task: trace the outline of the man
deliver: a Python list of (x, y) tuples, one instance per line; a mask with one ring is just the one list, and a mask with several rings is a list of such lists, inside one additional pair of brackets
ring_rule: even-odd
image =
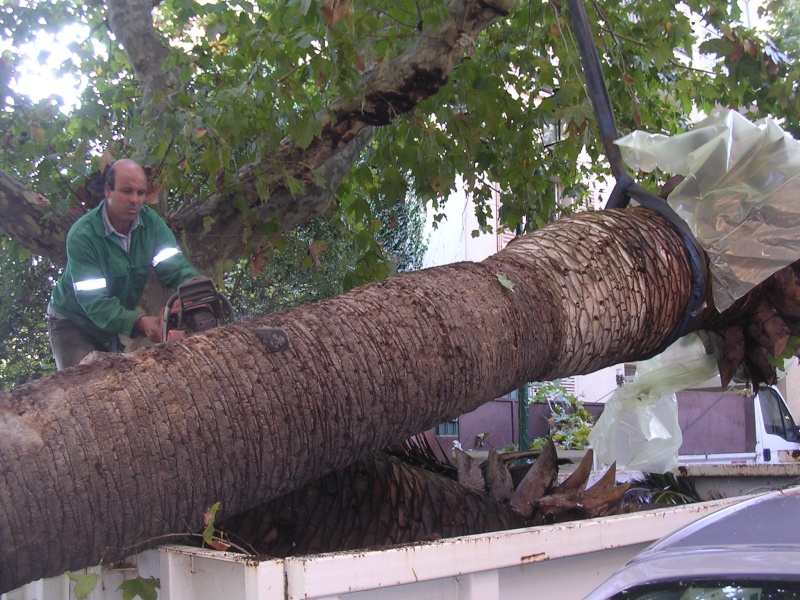
[(160, 319), (141, 314), (134, 310), (142, 294), (151, 266), (164, 286), (174, 287), (199, 274), (179, 250), (174, 236), (163, 220), (151, 209), (143, 205), (147, 187), (146, 175), (141, 167), (132, 159), (123, 159), (114, 163), (107, 172), (104, 189), (105, 200), (97, 207), (81, 217), (71, 228), (67, 237), (67, 266), (53, 292), (47, 308), (50, 340), (58, 371), (76, 365), (92, 351), (119, 352), (119, 333), (127, 336), (144, 335), (154, 342), (161, 341), (162, 333)]

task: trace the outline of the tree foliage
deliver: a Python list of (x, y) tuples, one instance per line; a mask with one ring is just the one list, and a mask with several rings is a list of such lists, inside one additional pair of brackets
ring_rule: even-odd
[(252, 317), (284, 310), (333, 296), (390, 274), (420, 268), (426, 245), (423, 229), (424, 213), (418, 203), (412, 201), (376, 211), (366, 206), (371, 218), (370, 229), (349, 225), (340, 219), (338, 214), (326, 214), (280, 237), (278, 241), (266, 251), (236, 264), (226, 275), (225, 286), (236, 312), (241, 317)]
[(800, 56), (800, 5), (796, 2), (784, 0), (774, 0), (768, 2), (765, 8), (760, 9), (759, 13), (769, 16), (769, 26), (768, 31), (781, 51), (790, 57), (794, 63)]
[(551, 415), (548, 419), (550, 430), (548, 436), (537, 438), (530, 442), (531, 450), (540, 450), (550, 439), (558, 446), (567, 450), (584, 450), (588, 444), (588, 437), (594, 422), (594, 417), (584, 406), (583, 401), (566, 389), (560, 381), (535, 383), (533, 402), (547, 403), (551, 409)]
[(0, 262), (0, 289), (4, 290), (0, 298), (0, 369), (0, 390), (5, 389), (52, 372), (55, 368), (47, 339), (43, 308), (47, 302), (58, 271), (49, 262), (33, 256), (27, 251), (11, 240), (0, 238), (0, 251), (4, 259)]
[[(164, 0), (153, 11), (154, 23), (170, 50), (161, 67), (178, 78), (159, 115), (141, 111), (142, 91), (117, 36), (108, 29), (104, 4), (49, 3), (36, 0), (0, 10), (2, 33), (15, 44), (3, 54), (4, 69), (11, 72), (25, 57), (16, 50), (40, 31), (53, 31), (72, 23), (84, 24), (85, 39), (67, 48), (59, 71), (85, 77), (80, 107), (63, 115), (57, 93), (35, 104), (7, 87), (2, 120), (4, 168), (53, 200), (79, 205), (87, 176), (96, 170), (104, 152), (142, 155), (154, 168), (173, 222), (213, 192), (235, 184), (232, 173), (276, 148), (286, 136), (305, 149), (322, 131), (318, 112), (338, 99), (351, 97), (365, 73), (385, 67), (419, 37), (421, 31), (448, 19), (447, 4), (440, 2), (342, 3), (251, 1), (203, 4), (189, 0)], [(568, 192), (578, 192), (589, 174), (606, 171), (593, 128), (574, 38), (564, 6), (554, 2), (519, 3), (477, 39), (463, 40), (465, 54), (440, 92), (380, 131), (369, 150), (369, 161), (380, 173), (379, 185), (360, 187), (358, 167), (351, 172), (346, 201), (357, 203), (380, 194), (403, 202), (407, 193), (438, 206), (460, 180), (481, 203), (478, 209), (484, 215), (492, 193), (500, 193), (506, 224), (513, 228), (523, 215), (547, 214), (551, 181), (557, 177)], [(799, 113), (791, 69), (773, 43), (737, 23), (741, 17), (737, 2), (692, 0), (678, 7), (672, 2), (629, 3), (612, 0), (592, 4), (597, 40), (621, 134), (637, 128), (674, 134), (687, 127), (693, 107), (708, 110), (719, 104), (752, 108), (754, 117), (770, 115), (785, 118), (788, 129), (797, 131)], [(304, 182), (288, 179), (286, 185), (299, 191)], [(585, 146), (592, 161), (576, 160)], [(696, 60), (698, 33), (705, 37)], [(794, 34), (784, 31), (788, 44)], [(771, 9), (789, 12), (779, 4)]]

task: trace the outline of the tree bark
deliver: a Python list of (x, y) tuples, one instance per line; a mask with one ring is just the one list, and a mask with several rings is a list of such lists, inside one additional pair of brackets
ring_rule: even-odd
[(528, 525), (522, 515), (482, 491), (475, 491), (441, 475), (413, 467), (394, 457), (380, 454), (357, 461), (350, 466), (316, 480), (307, 486), (220, 523), (220, 530), (231, 536), (232, 541), (251, 544), (257, 553), (278, 557), (295, 556), (304, 554), (374, 548), (524, 527)]
[[(457, 474), (451, 465), (421, 463), (422, 467), (411, 466), (417, 458), (413, 455), (378, 453), (316, 480), (304, 487), (227, 519), (216, 526), (220, 541), (233, 543), (256, 554), (277, 557), (296, 556), (315, 553), (361, 550), (569, 521), (600, 517), (640, 510), (642, 505), (623, 500), (631, 484), (616, 485), (614, 466), (598, 482), (587, 489), (593, 462), (593, 452), (589, 448), (580, 464), (562, 484), (557, 484), (559, 469), (555, 444), (550, 440), (541, 452), (535, 453), (533, 465), (516, 465), (515, 470), (527, 471), (514, 491), (509, 465), (492, 449), (483, 465), (456, 448)], [(462, 465), (468, 461), (478, 472), (466, 482), (462, 481)], [(519, 511), (515, 499), (518, 495), (529, 505)], [(201, 545), (193, 535), (186, 543)], [(504, 481), (503, 490), (496, 486), (500, 478)]]
[[(0, 489), (0, 591), (7, 591), (29, 581), (119, 557), (158, 544), (157, 535), (201, 528), (203, 511), (220, 500), (223, 519), (290, 491), (365, 456), (464, 413), (526, 382), (588, 372), (650, 353), (660, 345), (682, 313), (691, 289), (689, 267), (679, 236), (659, 215), (643, 209), (582, 214), (528, 235), (482, 263), (462, 263), (401, 275), (326, 301), (126, 355), (111, 355), (0, 394), (0, 454), (4, 484)], [(273, 354), (256, 332), (264, 326), (283, 327), (290, 340), (290, 350)], [(513, 292), (500, 282), (500, 273), (514, 284)]]
[(28, 189), (21, 183), (0, 170), (0, 231), (38, 255), (45, 256), (60, 265), (66, 264), (66, 237), (69, 229), (78, 216), (63, 212), (56, 212), (50, 201), (42, 195)]
[(169, 49), (154, 28), (152, 16), (153, 0), (109, 0), (107, 18), (109, 27), (123, 47), (142, 88), (144, 109), (152, 118), (167, 107), (163, 100), (153, 106), (153, 101), (157, 98), (178, 91), (181, 86), (175, 69), (169, 70), (163, 69), (163, 64), (169, 54)]

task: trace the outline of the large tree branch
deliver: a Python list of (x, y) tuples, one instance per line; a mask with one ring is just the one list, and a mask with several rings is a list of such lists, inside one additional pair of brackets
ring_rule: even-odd
[[(320, 214), (327, 208), (327, 202), (342, 179), (327, 176), (330, 161), (341, 154), (353, 161), (359, 156), (352, 151), (363, 146), (364, 129), (388, 124), (399, 115), (409, 111), (421, 101), (437, 92), (446, 82), (455, 64), (469, 49), (476, 36), (513, 6), (515, 0), (499, 0), (492, 2), (481, 0), (456, 0), (449, 5), (451, 19), (439, 27), (423, 31), (410, 49), (386, 65), (380, 66), (365, 76), (358, 92), (352, 97), (338, 101), (316, 116), (323, 124), (322, 134), (303, 150), (287, 138), (277, 153), (265, 156), (261, 161), (247, 165), (237, 172), (238, 187), (250, 206), (259, 206), (259, 213), (265, 220), (278, 219), (283, 229), (290, 229)], [(237, 241), (228, 237), (231, 230), (238, 227), (242, 215), (232, 209), (232, 197), (215, 194), (183, 222), (184, 231), (191, 237), (201, 235), (208, 223), (205, 217), (212, 216), (215, 220), (209, 233), (229, 240), (229, 247), (221, 249), (220, 257), (229, 258), (237, 257), (241, 251)], [(285, 184), (284, 175), (273, 167), (276, 160), (289, 176), (306, 183), (306, 194), (293, 196)], [(257, 181), (267, 182), (270, 197), (263, 202), (257, 190)]]
[(21, 183), (0, 170), (0, 231), (38, 255), (45, 256), (62, 265), (66, 263), (66, 236), (69, 228), (77, 217), (69, 213), (55, 211), (49, 200), (43, 196), (25, 188)]
[[(314, 181), (308, 183), (302, 196), (298, 197), (281, 185), (270, 191), (270, 200), (261, 204), (254, 198), (254, 210), (250, 217), (251, 229), (257, 229), (258, 225), (276, 220), (284, 230), (290, 230), (323, 213), (334, 199), (336, 190), (374, 135), (374, 127), (368, 126), (360, 130), (353, 139), (338, 152), (327, 159), (312, 173)], [(233, 196), (214, 195), (205, 202), (191, 206), (190, 212), (178, 218), (182, 232), (181, 238), (186, 239), (190, 257), (201, 269), (206, 270), (218, 260), (241, 258), (247, 251), (242, 233), (244, 216), (237, 208)], [(207, 235), (219, 241), (212, 245), (205, 242)], [(258, 243), (255, 235), (249, 242)], [(211, 219), (212, 225), (207, 229), (208, 223)]]
[[(400, 275), (329, 300), (124, 355), (111, 355), (5, 392), (0, 397), (0, 593), (34, 579), (120, 557), (133, 545), (154, 546), (158, 535), (202, 528), (203, 511), (220, 500), (223, 518), (282, 495), (367, 455), (471, 410), (528, 381), (547, 381), (641, 358), (659, 348), (683, 314), (692, 290), (688, 254), (677, 231), (656, 213), (643, 208), (583, 213), (522, 237), (482, 263), (461, 263)], [(743, 358), (781, 348), (789, 335), (800, 337), (800, 287), (796, 263), (769, 280), (723, 315), (702, 315), (692, 327), (712, 324), (718, 333), (739, 327)], [(263, 327), (283, 327), (291, 346), (279, 354), (265, 341)]]
[(148, 114), (153, 116), (165, 108), (165, 104), (161, 102), (151, 106), (152, 100), (178, 91), (180, 84), (174, 70), (164, 71), (163, 64), (169, 53), (169, 49), (155, 30), (152, 19), (152, 0), (108, 0), (108, 23), (111, 30), (122, 45), (142, 88), (143, 94), (143, 106)]

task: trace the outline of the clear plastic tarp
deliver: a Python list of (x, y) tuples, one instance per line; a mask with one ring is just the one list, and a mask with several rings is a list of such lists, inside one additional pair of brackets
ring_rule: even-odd
[(650, 172), (656, 168), (672, 175), (680, 174), (686, 177), (669, 196), (669, 204), (689, 226), (709, 256), (711, 264), (713, 298), (717, 308), (722, 311), (760, 282), (800, 257), (800, 144), (786, 133), (771, 118), (752, 122), (735, 111), (725, 110), (701, 122), (692, 131), (672, 137), (636, 131), (618, 140), (624, 161), (632, 168)]
[[(657, 168), (671, 175), (684, 175), (684, 179), (669, 196), (669, 204), (687, 224), (708, 254), (711, 266), (712, 292), (716, 307), (722, 311), (760, 282), (800, 257), (800, 145), (769, 118), (753, 123), (735, 111), (726, 110), (701, 122), (692, 131), (672, 137), (637, 131), (616, 141), (629, 167), (649, 172)], [(697, 386), (718, 375), (716, 363), (695, 334), (689, 334), (654, 359), (637, 363), (637, 376), (632, 383), (619, 388), (611, 397), (590, 436), (598, 463), (651, 472), (665, 472), (677, 466), (678, 452), (682, 440), (678, 424), (675, 392)]]
[(637, 363), (637, 372), (632, 382), (618, 388), (612, 395), (589, 436), (589, 441), (594, 449), (597, 464), (611, 465), (615, 461), (619, 467), (657, 473), (667, 472), (677, 466), (678, 450), (683, 440), (678, 422), (676, 391), (704, 384), (718, 376), (716, 359), (707, 353), (703, 343), (697, 334), (692, 333), (680, 339), (656, 357)]

